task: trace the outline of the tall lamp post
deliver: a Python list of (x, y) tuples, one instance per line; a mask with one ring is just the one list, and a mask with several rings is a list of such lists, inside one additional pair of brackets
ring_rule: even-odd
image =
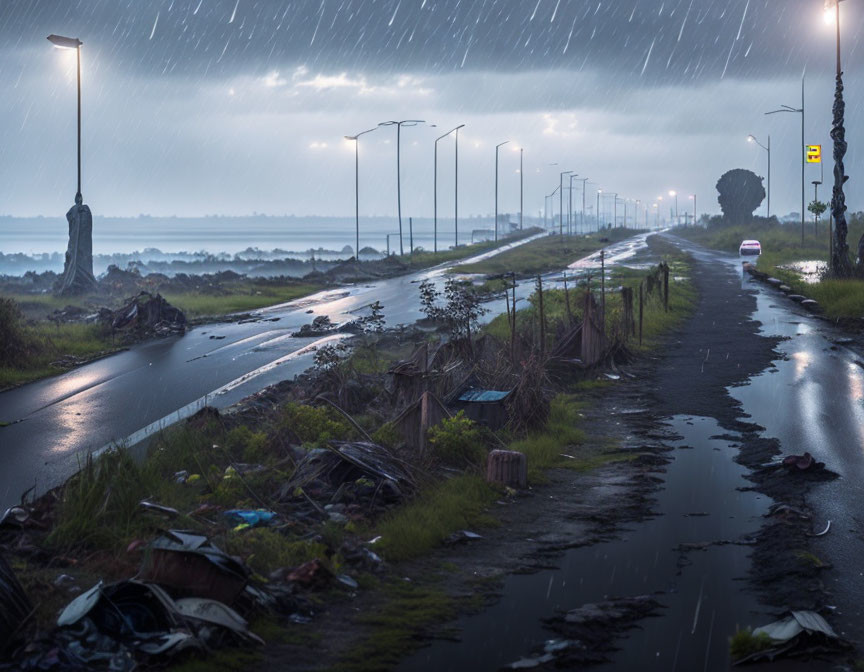
[(559, 214), (560, 230), (560, 234), (563, 238), (563, 179), (564, 175), (569, 175), (574, 171), (562, 171), (559, 175)]
[(597, 193), (596, 218), (597, 222), (597, 230), (599, 233), (600, 227), (600, 201), (603, 190), (598, 188)]
[(459, 134), (461, 126), (456, 128), (455, 132), (454, 163), (454, 224), (455, 248), (458, 248), (458, 165), (459, 167), (458, 158)]
[(396, 126), (397, 130), (397, 202), (400, 244), (400, 256), (404, 256), (402, 216), (401, 203), (401, 130), (402, 126), (408, 127), (417, 125), (425, 122), (422, 120), (403, 120), (399, 121), (388, 121), (379, 123), (378, 126)]
[(359, 253), (360, 249), (359, 244), (359, 138), (363, 135), (371, 132), (377, 129), (377, 127), (363, 131), (353, 136), (345, 135), (345, 139), (349, 141), (353, 141), (355, 145), (355, 260), (359, 263)]
[(434, 165), (433, 188), (433, 209), (434, 213), (433, 236), (433, 241), (434, 252), (437, 253), (437, 224), (438, 220), (437, 211), (437, 168), (438, 142), (453, 133), (464, 127), (464, 123), (437, 138), (434, 143)]
[(805, 79), (802, 74), (801, 89), (801, 108), (794, 108), (783, 104), (780, 109), (765, 113), (767, 115), (787, 112), (796, 113), (800, 113), (801, 117), (801, 233), (802, 247), (804, 243), (805, 227), (805, 176), (806, 156), (805, 133), (805, 107), (804, 103), (805, 97)]
[(617, 228), (617, 211), (618, 193), (612, 193), (613, 199), (613, 216), (612, 229)]
[[(844, 160), (847, 149), (845, 137), (845, 105), (843, 94), (840, 30), (840, 0), (825, 0), (825, 11), (835, 10), (836, 36), (836, 78), (831, 137), (833, 141), (834, 173), (834, 181), (831, 208), (834, 224), (834, 230), (831, 265), (833, 273), (840, 277), (850, 277), (852, 270), (848, 255), (848, 244), (847, 240), (848, 228), (845, 213), (847, 209), (843, 187), (846, 180)], [(862, 254), (860, 241), (858, 255), (860, 263)]]
[(498, 168), (499, 160), (499, 153), (500, 147), (509, 143), (509, 140), (498, 144), (495, 148), (495, 216), (494, 227), (495, 231), (494, 238), (497, 243), (498, 238), (498, 194), (499, 172)]
[(582, 207), (580, 215), (580, 227), (582, 235), (586, 234), (585, 233), (585, 222), (586, 200), (586, 185), (589, 178), (579, 178), (582, 183)]
[(696, 225), (697, 217), (696, 200), (696, 196), (697, 195), (693, 194), (689, 196), (689, 199), (693, 201), (693, 226), (695, 227)]
[(82, 198), (81, 181), (81, 48), (84, 43), (77, 38), (70, 38), (52, 34), (47, 39), (55, 46), (62, 49), (73, 49), (76, 51), (77, 71), (77, 188), (75, 200), (79, 203), (83, 202)]
[(678, 196), (677, 191), (671, 190), (668, 192), (670, 197), (674, 197), (675, 201), (675, 222), (676, 226), (680, 225), (679, 213), (678, 208)]
[(569, 186), (568, 223), (568, 235), (573, 236), (573, 224), (572, 220), (573, 212), (572, 191), (573, 187), (573, 180), (579, 176), (575, 174), (571, 174), (569, 177)]
[(92, 215), (88, 206), (83, 203), (81, 171), (81, 47), (84, 43), (79, 39), (51, 34), (47, 39), (56, 47), (63, 49), (74, 49), (76, 53), (77, 85), (77, 187), (74, 204), (66, 214), (69, 230), (69, 240), (65, 259), (64, 270), (60, 285), (60, 294), (76, 294), (91, 290), (97, 284), (92, 271)]
[(520, 176), (520, 203), (519, 224), (520, 232), (523, 228), (523, 212), (524, 202), (523, 198), (524, 194), (524, 181), (523, 162), (523, 158), (524, 148), (520, 147), (520, 166), (519, 170)]
[(770, 206), (771, 184), (771, 146), (770, 135), (768, 135), (767, 146), (761, 144), (754, 135), (748, 135), (748, 142), (754, 143), (763, 149), (767, 152), (767, 169), (767, 200), (766, 209), (767, 211), (766, 218), (770, 218)]

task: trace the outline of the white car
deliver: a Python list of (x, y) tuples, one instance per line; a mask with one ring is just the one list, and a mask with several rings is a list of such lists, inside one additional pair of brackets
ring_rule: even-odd
[(756, 255), (755, 256), (761, 255), (761, 243), (757, 240), (743, 240), (739, 248), (739, 255), (744, 256)]

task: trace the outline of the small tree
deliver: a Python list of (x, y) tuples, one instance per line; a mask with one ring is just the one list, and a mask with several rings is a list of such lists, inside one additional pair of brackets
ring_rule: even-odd
[(427, 279), (422, 281), (419, 287), (421, 308), (421, 312), (425, 314), (428, 319), (434, 320), (441, 319), (442, 315), (442, 310), (437, 305), (437, 301), (441, 294), (436, 288), (434, 283)]
[(383, 333), (385, 320), (383, 312), (383, 306), (380, 301), (376, 301), (370, 305), (370, 314), (361, 320), (364, 333)]
[(828, 208), (827, 204), (820, 201), (814, 199), (808, 206), (808, 211), (812, 213), (815, 219), (814, 226), (818, 226), (818, 221), (827, 209)]
[(488, 311), (480, 305), (479, 297), (471, 290), (470, 282), (462, 281), (451, 278), (445, 284), (444, 296), (447, 302), (443, 312), (449, 326), (451, 334), (454, 338), (466, 337), (470, 342), (472, 328), (476, 330), (477, 322), (480, 317)]

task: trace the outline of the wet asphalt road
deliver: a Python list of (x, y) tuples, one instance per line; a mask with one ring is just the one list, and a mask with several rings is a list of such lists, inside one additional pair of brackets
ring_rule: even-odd
[(840, 633), (860, 647), (864, 645), (864, 568), (860, 565), (864, 551), (864, 419), (864, 342), (855, 341), (825, 320), (815, 317), (780, 292), (750, 278), (742, 269), (739, 258), (684, 244), (707, 263), (728, 264), (740, 278), (741, 286), (755, 293), (756, 307), (751, 316), (760, 323), (759, 334), (774, 345), (778, 354), (769, 368), (754, 372), (746, 382), (729, 388), (730, 396), (741, 403), (747, 421), (763, 426), (762, 437), (779, 439), (783, 454), (799, 454), (808, 451), (841, 476), (836, 481), (816, 486), (810, 493), (809, 502), (814, 512), (813, 530), (822, 531), (830, 519), (832, 527), (827, 535), (814, 540), (814, 552), (823, 560), (834, 564), (822, 577), (830, 594), (829, 603), (837, 608), (832, 619)]
[[(118, 441), (129, 445), (207, 405), (223, 408), (278, 381), (291, 378), (311, 366), (314, 348), (330, 338), (295, 338), (290, 334), (322, 314), (339, 324), (363, 315), (373, 301), (381, 301), (388, 325), (413, 323), (420, 316), (417, 284), (427, 278), (442, 285), (448, 265), (381, 281), (332, 290), (256, 312), (252, 321), (203, 325), (190, 330), (182, 337), (147, 342), (58, 376), (0, 393), (0, 420), (15, 423), (0, 429), (0, 453), (4, 466), (0, 478), (0, 510), (19, 501), (21, 493), (35, 484), (37, 494), (57, 485), (76, 470), (82, 451), (98, 450)], [(628, 257), (644, 244), (644, 234), (607, 248), (612, 263)], [(596, 265), (596, 254), (574, 265), (575, 271), (593, 269)], [(477, 261), (528, 241), (523, 240), (464, 261)], [(523, 299), (533, 292), (533, 281), (525, 281), (516, 292)], [(488, 304), (490, 318), (505, 309), (502, 301)]]

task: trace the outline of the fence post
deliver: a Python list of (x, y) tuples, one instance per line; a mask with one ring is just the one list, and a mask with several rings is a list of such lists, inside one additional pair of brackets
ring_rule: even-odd
[(563, 281), (564, 283), (565, 303), (567, 318), (568, 327), (573, 323), (572, 314), (567, 283), (566, 272), (562, 272)]
[(601, 264), (601, 308), (603, 315), (603, 320), (605, 325), (605, 250), (601, 250), (600, 254)]
[(537, 277), (537, 286), (539, 301), (540, 323), (540, 348), (541, 358), (543, 358), (545, 353), (545, 320), (543, 296), (542, 278), (539, 274)]
[(668, 312), (669, 286), (669, 268), (668, 263), (664, 262), (663, 266), (664, 284), (664, 311)]
[(643, 332), (643, 322), (644, 300), (644, 293), (643, 291), (644, 281), (640, 282), (639, 289), (639, 334), (638, 332), (639, 340), (639, 345), (642, 346)]

